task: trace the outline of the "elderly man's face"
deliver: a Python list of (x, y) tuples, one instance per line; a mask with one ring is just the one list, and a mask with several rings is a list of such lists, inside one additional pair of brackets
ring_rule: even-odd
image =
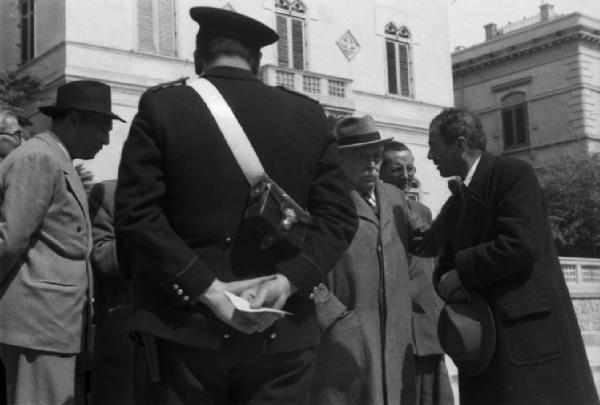
[(3, 159), (12, 151), (21, 144), (21, 128), (16, 117), (12, 113), (4, 112), (0, 112), (0, 159)]
[(341, 166), (344, 171), (347, 178), (352, 186), (362, 193), (368, 193), (372, 191), (379, 177), (379, 173), (382, 159), (383, 145), (368, 146), (341, 150)]

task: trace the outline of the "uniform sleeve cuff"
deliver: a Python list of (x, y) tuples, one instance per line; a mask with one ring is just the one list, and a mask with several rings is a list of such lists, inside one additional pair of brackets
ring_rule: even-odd
[(198, 257), (194, 257), (190, 263), (180, 272), (173, 278), (165, 282), (160, 283), (175, 306), (179, 308), (192, 303), (209, 287), (216, 278), (214, 274), (206, 267)]
[(305, 255), (301, 254), (286, 261), (279, 263), (276, 267), (279, 273), (287, 277), (291, 284), (297, 288), (296, 294), (301, 295), (309, 295), (316, 286), (323, 281), (324, 274), (316, 263)]

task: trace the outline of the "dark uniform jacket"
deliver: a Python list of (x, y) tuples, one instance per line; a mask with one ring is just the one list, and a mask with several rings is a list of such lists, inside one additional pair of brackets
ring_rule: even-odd
[(490, 305), (495, 321), (497, 336), (496, 350), (488, 369), (478, 376), (470, 377), (459, 373), (460, 400), (462, 405), (477, 404), (543, 405), (556, 404), (599, 404), (577, 321), (551, 236), (545, 201), (534, 171), (527, 162), (507, 157), (497, 157), (483, 153), (471, 183), (463, 197), (458, 194), (452, 196), (443, 211), (452, 234), (434, 277), (436, 281), (446, 271), (456, 268), (463, 285), (481, 293)]
[(207, 307), (193, 301), (217, 278), (224, 282), (280, 272), (300, 290), (288, 300), (285, 310), (295, 314), (277, 322), (269, 333), (276, 338), (267, 347), (267, 352), (283, 352), (316, 345), (319, 339), (313, 303), (308, 297), (311, 288), (321, 281), (347, 247), (357, 226), (353, 203), (345, 186), (345, 178), (337, 162), (336, 144), (327, 132), (324, 112), (317, 103), (300, 95), (262, 84), (250, 72), (230, 67), (216, 67), (204, 76), (217, 87), (231, 107), (270, 177), (311, 214), (314, 219), (300, 254), (285, 252), (275, 247), (265, 251), (258, 250), (260, 235), (242, 221), (249, 192), (249, 186), (207, 107), (194, 90), (187, 86), (164, 86), (144, 92), (123, 151), (116, 195), (116, 222), (120, 251), (132, 272), (135, 328), (183, 344), (206, 348), (218, 348), (222, 336), (232, 330), (217, 319)]

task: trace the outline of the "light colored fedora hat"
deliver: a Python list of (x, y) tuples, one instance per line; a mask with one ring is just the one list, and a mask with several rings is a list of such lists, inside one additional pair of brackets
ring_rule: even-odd
[(355, 148), (380, 144), (391, 141), (392, 138), (381, 139), (380, 134), (371, 115), (366, 115), (363, 117), (356, 117), (352, 116), (343, 118), (336, 124), (334, 132), (337, 139), (339, 149), (340, 148)]

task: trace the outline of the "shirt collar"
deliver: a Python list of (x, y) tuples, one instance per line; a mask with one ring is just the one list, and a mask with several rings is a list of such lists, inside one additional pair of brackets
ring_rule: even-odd
[(479, 162), (481, 158), (481, 154), (475, 161), (469, 170), (465, 179), (463, 182), (465, 186), (469, 186), (470, 182), (471, 182)]

